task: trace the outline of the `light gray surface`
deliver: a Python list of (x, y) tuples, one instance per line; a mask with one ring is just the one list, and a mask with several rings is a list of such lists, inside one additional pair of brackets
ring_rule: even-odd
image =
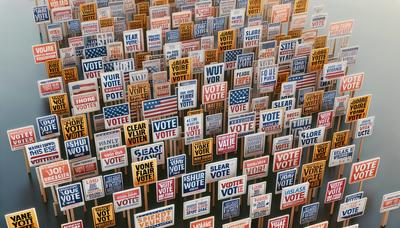
[[(349, 73), (364, 71), (366, 75), (363, 90), (356, 94), (363, 94), (372, 93), (373, 97), (370, 111), (370, 115), (376, 115), (376, 126), (373, 136), (367, 139), (364, 148), (362, 159), (368, 159), (377, 156), (381, 156), (381, 164), (377, 178), (366, 182), (363, 189), (368, 197), (368, 208), (365, 215), (358, 219), (352, 220), (352, 224), (357, 222), (363, 227), (378, 227), (380, 222), (379, 208), (382, 195), (389, 192), (400, 190), (399, 164), (400, 158), (399, 148), (400, 134), (398, 130), (400, 126), (397, 120), (400, 76), (398, 76), (399, 62), (400, 18), (400, 1), (396, 0), (373, 1), (369, 0), (335, 0), (323, 1), (311, 0), (310, 8), (323, 3), (329, 15), (328, 22), (355, 18), (355, 26), (351, 40), (351, 45), (360, 45), (360, 50), (357, 65), (352, 67)], [(0, 69), (2, 82), (0, 84), (1, 97), (0, 116), (1, 120), (0, 189), (0, 215), (13, 211), (33, 207), (37, 208), (41, 223), (48, 221), (46, 227), (57, 227), (51, 212), (40, 202), (36, 180), (32, 178), (34, 188), (25, 173), (24, 161), (21, 151), (11, 153), (5, 130), (33, 124), (35, 117), (48, 113), (47, 101), (40, 99), (37, 92), (36, 80), (45, 78), (45, 72), (42, 66), (34, 64), (31, 52), (31, 45), (39, 42), (37, 30), (32, 21), (31, 8), (34, 2), (26, 0), (0, 0), (0, 22), (1, 34)], [(400, 220), (400, 210), (391, 212), (388, 227), (399, 228)], [(346, 193), (356, 192), (357, 186), (347, 186)], [(4, 227), (4, 219), (0, 218), (1, 227)], [(344, 176), (348, 175), (348, 168)], [(274, 204), (278, 203), (276, 199)]]

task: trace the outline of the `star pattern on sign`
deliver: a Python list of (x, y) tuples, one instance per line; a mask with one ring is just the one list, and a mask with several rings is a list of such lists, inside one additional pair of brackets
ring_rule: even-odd
[(245, 88), (243, 89), (235, 90), (231, 90), (230, 93), (229, 101), (229, 105), (233, 105), (247, 103), (249, 100), (250, 89), (249, 88)]
[(104, 113), (105, 119), (107, 119), (121, 116), (128, 115), (129, 115), (129, 108), (128, 104), (122, 104), (122, 105), (107, 107), (104, 108)]
[(106, 46), (100, 46), (102, 47), (88, 48), (84, 50), (85, 56), (85, 58), (94, 58), (98, 57), (107, 56), (107, 51)]
[(234, 50), (229, 50), (224, 52), (225, 55), (224, 60), (225, 58), (225, 62), (229, 62), (236, 61), (238, 55), (242, 54), (242, 49), (238, 49)]
[(153, 109), (158, 105), (160, 104), (160, 101), (158, 100), (153, 100), (149, 101), (146, 101), (144, 104), (144, 110), (148, 110)]
[(103, 67), (105, 73), (106, 72), (114, 71), (114, 67), (113, 63), (109, 62), (105, 63), (103, 63)]

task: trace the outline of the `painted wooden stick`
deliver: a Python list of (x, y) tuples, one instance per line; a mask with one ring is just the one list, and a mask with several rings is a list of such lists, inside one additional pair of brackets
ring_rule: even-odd
[(26, 171), (28, 175), (31, 175), (31, 171), (30, 169), (29, 162), (26, 151), (25, 146), (23, 150), (23, 151), (25, 163)]
[(71, 215), (71, 220), (74, 221), (75, 221), (74, 209), (70, 209), (69, 211)]
[(387, 211), (383, 213), (380, 227), (382, 228), (386, 227), (388, 221), (389, 215), (389, 211)]
[(361, 181), (359, 185), (358, 192), (362, 191), (363, 183), (365, 181)]
[(294, 217), (295, 207), (292, 207), (291, 209), (290, 218), (289, 227), (292, 228), (293, 227), (293, 223)]
[(145, 211), (149, 210), (148, 209), (148, 186), (146, 185), (144, 185), (144, 197), (145, 207)]
[(40, 191), (42, 198), (43, 202), (46, 203), (47, 203), (47, 197), (45, 189), (42, 184), (38, 170), (40, 168), (36, 167), (35, 170), (36, 170), (36, 174), (39, 185)]
[(55, 216), (58, 216), (57, 207), (56, 205), (58, 205), (58, 200), (57, 196), (55, 192), (55, 187), (53, 186), (52, 185), (51, 190), (54, 203), (53, 201), (53, 207)]
[(127, 218), (128, 228), (129, 228), (133, 227), (131, 225), (131, 219), (130, 210), (128, 210), (127, 213)]
[(361, 138), (359, 146), (357, 158), (357, 162), (361, 161), (360, 160), (363, 147), (364, 141), (365, 138), (363, 138), (365, 137)]
[(71, 217), (68, 209), (66, 212), (67, 217), (67, 221), (70, 222), (71, 222)]

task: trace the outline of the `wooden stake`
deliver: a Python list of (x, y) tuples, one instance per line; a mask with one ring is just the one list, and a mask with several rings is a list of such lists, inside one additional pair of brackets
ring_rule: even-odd
[(148, 186), (146, 185), (144, 185), (144, 197), (145, 207), (145, 211), (149, 210), (148, 209)]
[(335, 202), (332, 202), (331, 205), (330, 211), (330, 215), (333, 215), (335, 204)]
[(71, 222), (71, 217), (68, 209), (66, 212), (67, 217), (67, 221), (70, 222)]
[(127, 213), (127, 218), (128, 228), (129, 228), (133, 227), (131, 225), (131, 219), (130, 210), (128, 210)]
[(363, 138), (365, 137), (361, 138), (359, 146), (357, 158), (357, 162), (361, 161), (360, 160), (363, 147), (364, 141), (365, 138)]
[(382, 216), (381, 223), (380, 227), (382, 228), (386, 227), (388, 221), (389, 215), (389, 211), (386, 211)]
[(75, 218), (74, 211), (75, 210), (71, 209), (69, 211), (71, 215), (71, 220), (74, 221), (75, 221)]
[(96, 198), (94, 201), (95, 206), (98, 206), (98, 202)]
[(58, 216), (57, 207), (56, 205), (58, 205), (58, 200), (57, 196), (55, 192), (55, 187), (53, 186), (52, 185), (51, 189), (53, 200), (54, 201), (53, 204), (53, 208), (55, 216)]
[(358, 192), (362, 191), (363, 183), (363, 181), (361, 181), (359, 185)]
[(341, 114), (338, 118), (337, 127), (336, 131), (340, 131), (342, 117)]
[(24, 146), (23, 152), (25, 161), (25, 163), (26, 171), (29, 176), (31, 173), (29, 163), (29, 159), (28, 161), (26, 150)]
[(46, 203), (47, 203), (47, 197), (46, 192), (42, 184), (38, 170), (40, 168), (36, 167), (35, 170), (36, 170), (36, 174), (39, 185), (40, 191), (42, 198), (43, 202)]
[(292, 228), (293, 226), (294, 215), (295, 209), (293, 206), (291, 209), (290, 217), (289, 228)]

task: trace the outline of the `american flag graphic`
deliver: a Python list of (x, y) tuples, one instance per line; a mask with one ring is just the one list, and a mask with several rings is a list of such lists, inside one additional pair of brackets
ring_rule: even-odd
[(143, 117), (146, 119), (165, 116), (172, 115), (176, 114), (178, 109), (177, 104), (177, 95), (172, 95), (174, 96), (170, 96), (156, 99), (148, 100), (142, 102), (143, 112)]
[(231, 62), (235, 61), (236, 63), (237, 55), (239, 55), (243, 53), (242, 49), (236, 49), (232, 50), (226, 50), (224, 53), (224, 61), (227, 62)]
[(288, 80), (289, 82), (294, 81), (298, 82), (296, 88), (299, 89), (308, 87), (317, 85), (316, 84), (316, 74), (314, 71), (314, 73), (295, 75), (289, 76)]
[(73, 94), (71, 95), (77, 95), (85, 93), (93, 92), (97, 91), (97, 83), (95, 82), (85, 82), (87, 83), (83, 83), (74, 85), (71, 87), (72, 91), (69, 91)]
[(230, 90), (229, 93), (229, 105), (234, 105), (241, 104), (249, 102), (250, 94), (250, 88), (244, 88), (242, 89)]
[(99, 57), (107, 56), (107, 50), (106, 46), (101, 46), (99, 47), (89, 48), (85, 48), (84, 51), (84, 55), (86, 59), (94, 58)]
[(129, 110), (129, 106), (128, 103), (122, 103), (124, 104), (120, 104), (112, 106), (103, 107), (103, 110), (104, 118), (107, 119), (124, 116), (126, 116), (130, 114)]
[(103, 62), (103, 68), (104, 72), (109, 72), (114, 71), (114, 64), (111, 62)]

